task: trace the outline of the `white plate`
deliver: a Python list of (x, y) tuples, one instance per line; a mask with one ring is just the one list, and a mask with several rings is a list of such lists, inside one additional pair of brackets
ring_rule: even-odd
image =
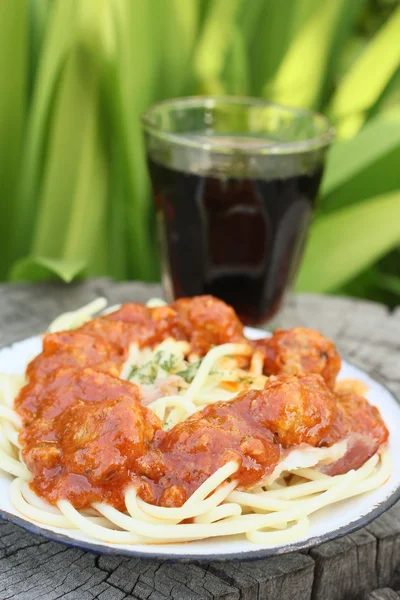
[[(96, 541), (74, 530), (58, 529), (48, 526), (39, 526), (32, 521), (20, 515), (11, 504), (9, 496), (9, 487), (12, 477), (0, 472), (0, 516), (16, 523), (29, 531), (66, 544), (101, 553), (112, 554), (121, 554), (139, 557), (187, 561), (194, 560), (254, 559), (301, 549), (344, 535), (364, 526), (393, 505), (400, 497), (400, 463), (397, 459), (400, 455), (400, 405), (393, 395), (381, 384), (369, 377), (366, 373), (344, 360), (338, 379), (355, 378), (366, 383), (370, 387), (367, 396), (370, 402), (378, 407), (390, 433), (389, 446), (394, 459), (393, 473), (387, 482), (378, 489), (363, 495), (340, 502), (319, 511), (310, 517), (310, 526), (306, 536), (293, 542), (266, 548), (252, 543), (240, 536), (182, 543), (163, 545), (159, 544), (146, 546), (139, 545), (119, 546)], [(23, 374), (27, 363), (41, 351), (41, 337), (33, 337), (0, 350), (0, 372), (13, 374)], [(246, 333), (249, 338), (259, 338), (265, 335), (264, 331), (247, 328)]]

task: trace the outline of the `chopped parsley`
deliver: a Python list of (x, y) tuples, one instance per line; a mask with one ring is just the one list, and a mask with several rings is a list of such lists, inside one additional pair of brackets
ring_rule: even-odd
[(174, 374), (179, 367), (179, 357), (172, 355), (166, 356), (163, 351), (158, 351), (150, 361), (142, 365), (133, 365), (130, 373), (128, 377), (129, 380), (135, 379), (144, 384), (153, 384), (159, 375), (159, 370), (161, 370), (168, 374)]
[[(190, 385), (196, 375), (203, 360), (203, 357), (194, 363), (190, 363), (173, 354), (166, 353), (159, 349), (155, 354), (151, 360), (142, 365), (132, 365), (128, 380), (135, 380), (143, 384), (153, 384), (158, 377), (163, 379), (164, 375), (160, 371), (164, 371), (165, 374), (173, 374), (182, 377)], [(213, 368), (208, 375), (218, 375), (222, 372)], [(182, 369), (183, 364), (186, 368)], [(178, 370), (180, 368), (183, 370)]]
[(138, 365), (133, 365), (127, 379), (129, 380), (133, 378), (138, 372), (140, 368)]
[(187, 383), (191, 383), (193, 380), (201, 364), (202, 360), (202, 358), (194, 363), (189, 363), (187, 368), (185, 370), (179, 371), (175, 374), (182, 377)]
[(235, 380), (239, 383), (253, 383), (254, 379), (252, 376), (242, 376)]
[(134, 376), (138, 379), (140, 383), (145, 384), (153, 384), (157, 378), (158, 372), (158, 365), (151, 361), (139, 367), (138, 367)]
[(225, 372), (217, 369), (211, 369), (209, 373), (209, 376), (217, 375), (221, 375)]
[(159, 365), (165, 372), (170, 373), (175, 373), (178, 368), (178, 357), (174, 356), (175, 355), (171, 355), (166, 359), (162, 361), (164, 362), (159, 362)]

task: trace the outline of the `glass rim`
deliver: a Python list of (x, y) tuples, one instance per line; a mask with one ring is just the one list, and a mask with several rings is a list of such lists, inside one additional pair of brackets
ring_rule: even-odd
[[(142, 113), (141, 122), (143, 130), (160, 140), (172, 143), (190, 149), (194, 149), (223, 154), (231, 154), (237, 151), (242, 151), (248, 155), (255, 154), (290, 154), (313, 151), (328, 147), (335, 135), (335, 130), (327, 117), (320, 113), (305, 109), (283, 105), (259, 98), (242, 96), (189, 96), (169, 99), (153, 104)], [(251, 144), (237, 142), (234, 147), (222, 142), (220, 137), (218, 140), (206, 139), (206, 132), (203, 139), (195, 139), (189, 135), (167, 131), (155, 123), (154, 116), (160, 107), (168, 107), (172, 109), (199, 108), (215, 108), (218, 104), (225, 105), (237, 105), (275, 108), (295, 116), (306, 117), (318, 121), (323, 125), (324, 131), (320, 134), (303, 140), (291, 141), (258, 141)]]

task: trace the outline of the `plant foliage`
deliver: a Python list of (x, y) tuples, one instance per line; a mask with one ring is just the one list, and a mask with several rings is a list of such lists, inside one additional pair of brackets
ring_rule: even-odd
[(4, 280), (36, 280), (54, 277), (65, 279), (103, 274), (122, 279), (155, 280), (158, 276), (151, 198), (138, 116), (148, 105), (163, 98), (191, 94), (235, 94), (263, 96), (277, 102), (323, 111), (332, 119), (338, 134), (328, 160), (317, 213), (296, 288), (300, 290), (356, 294), (397, 304), (400, 296), (400, 7), (397, 0), (85, 0), (0, 0), (0, 168), (2, 217), (0, 221), (0, 278)]

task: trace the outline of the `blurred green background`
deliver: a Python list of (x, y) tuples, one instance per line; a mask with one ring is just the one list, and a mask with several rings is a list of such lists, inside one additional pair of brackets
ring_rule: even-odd
[(60, 277), (70, 282), (74, 277), (107, 275), (122, 279), (158, 280), (152, 206), (138, 115), (150, 104), (164, 98), (192, 94), (235, 94), (260, 96), (286, 104), (320, 110), (329, 116), (338, 132), (329, 158), (315, 218), (297, 286), (299, 290), (357, 295), (395, 305), (400, 302), (400, 7), (398, 0), (0, 0), (0, 280), (36, 280)]

